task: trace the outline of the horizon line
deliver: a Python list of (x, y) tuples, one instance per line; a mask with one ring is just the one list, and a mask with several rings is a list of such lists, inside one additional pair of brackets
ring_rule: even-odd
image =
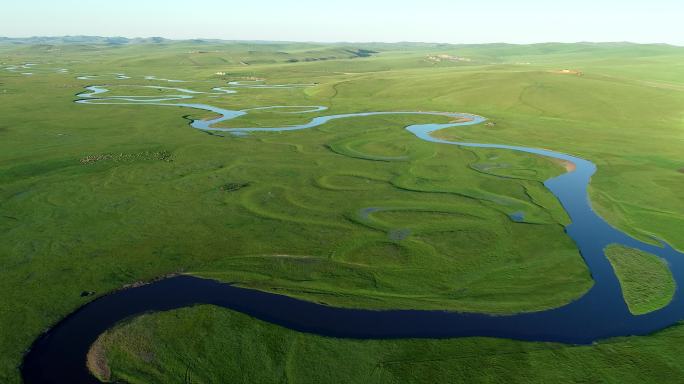
[(297, 40), (243, 39), (234, 39), (203, 37), (183, 38), (173, 38), (156, 35), (157, 36), (136, 36), (132, 37), (121, 35), (84, 35), (43, 35), (21, 36), (0, 36), (0, 39), (11, 39), (22, 40), (46, 38), (101, 38), (110, 39), (121, 38), (129, 40), (162, 39), (175, 42), (193, 41), (198, 40), (228, 42), (248, 42), (271, 43), (290, 43), (313, 44), (428, 44), (451, 45), (494, 45), (498, 44), (513, 45), (563, 44), (622, 44), (645, 45), (663, 45), (681, 48), (684, 47), (684, 42), (682, 45), (673, 43), (657, 42), (637, 42), (626, 40), (619, 41), (615, 40), (607, 41), (553, 41), (517, 42), (496, 41), (469, 43), (426, 41), (358, 41), (337, 40), (333, 41)]

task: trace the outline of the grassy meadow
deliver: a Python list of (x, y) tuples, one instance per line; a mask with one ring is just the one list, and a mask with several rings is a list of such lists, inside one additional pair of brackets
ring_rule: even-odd
[(409, 339), (405, 340), (356, 340), (334, 339), (298, 333), (230, 311), (208, 306), (199, 306), (160, 314), (143, 316), (106, 332), (94, 345), (89, 354), (89, 365), (100, 379), (138, 384), (151, 383), (208, 383), (212, 382), (279, 383), (284, 382), (307, 383), (506, 383), (645, 383), (676, 382), (684, 375), (682, 362), (684, 326), (677, 326), (649, 336), (613, 338), (591, 346), (576, 346), (552, 343), (524, 342), (485, 338), (471, 338), (440, 340)]
[(624, 298), (630, 311), (635, 315), (639, 315), (655, 311), (668, 305), (675, 294), (676, 284), (666, 261), (655, 255), (635, 249), (613, 244), (606, 248), (605, 253), (611, 263), (620, 282)]
[[(554, 308), (578, 298), (592, 286), (591, 276), (572, 240), (563, 232), (570, 219), (541, 182), (565, 171), (563, 165), (533, 155), (424, 143), (403, 129), (407, 124), (448, 121), (434, 116), (379, 116), (337, 120), (312, 130), (243, 136), (212, 135), (190, 128), (184, 116), (209, 119), (210, 113), (193, 109), (144, 105), (87, 105), (72, 103), (87, 85), (106, 85), (113, 95), (170, 95), (178, 91), (131, 86), (158, 85), (207, 92), (230, 81), (263, 78), (269, 84), (316, 83), (308, 88), (276, 89), (235, 88), (238, 94), (197, 94), (192, 101), (232, 109), (279, 105), (328, 107), (328, 111), (309, 113), (263, 109), (222, 124), (227, 127), (278, 126), (306, 122), (313, 116), (368, 111), (438, 111), (475, 113), (487, 117), (493, 124), (453, 128), (441, 134), (467, 141), (502, 143), (547, 148), (585, 157), (599, 165), (589, 191), (594, 208), (613, 225), (641, 239), (661, 238), (683, 251), (684, 203), (684, 48), (661, 45), (595, 44), (481, 45), (396, 44), (336, 45), (282, 43), (168, 42), (115, 45), (98, 42), (86, 43), (0, 44), (0, 287), (5, 294), (0, 304), (0, 382), (19, 383), (18, 367), (25, 351), (41, 332), (89, 300), (120, 287), (171, 273), (190, 273), (336, 306), (459, 310), (501, 314)], [(526, 368), (532, 380), (547, 381), (564, 354), (588, 363), (606, 378), (611, 372), (615, 342), (580, 348), (499, 340), (470, 339), (438, 341), (354, 342), (301, 335), (220, 309), (201, 307), (143, 317), (124, 327), (133, 335), (148, 334), (139, 343), (116, 330), (102, 344), (114, 376), (135, 382), (181, 382), (183, 369), (205, 382), (237, 380), (239, 366), (226, 364), (229, 356), (209, 353), (228, 346), (253, 352), (242, 357), (255, 381), (280, 381), (290, 358), (298, 358), (294, 382), (340, 370), (349, 373), (348, 382), (363, 382), (370, 371), (352, 369), (355, 363), (369, 367), (404, 358), (415, 347), (439, 356), (470, 349), (467, 358), (444, 358), (437, 363), (382, 365), (377, 381), (456, 379), (489, 382), (505, 382), (507, 372), (473, 369), (505, 358), (512, 365), (518, 352), (535, 357)], [(631, 358), (671, 366), (676, 356), (656, 357), (676, 350), (677, 327), (654, 336), (620, 339), (629, 346), (647, 344), (645, 351), (630, 348)], [(657, 381), (657, 370), (641, 370), (625, 377)], [(278, 349), (278, 342), (299, 343), (301, 355)], [(513, 352), (493, 359), (487, 351), (499, 348)], [(266, 362), (256, 349), (261, 342), (272, 356)], [(154, 351), (147, 356), (132, 353), (137, 347)], [(516, 212), (525, 212), (522, 223), (510, 218)], [(181, 83), (148, 79), (144, 76), (186, 81)], [(349, 356), (348, 366), (334, 355)], [(189, 330), (194, 318), (203, 325)], [(37, 65), (8, 71), (29, 62)]]

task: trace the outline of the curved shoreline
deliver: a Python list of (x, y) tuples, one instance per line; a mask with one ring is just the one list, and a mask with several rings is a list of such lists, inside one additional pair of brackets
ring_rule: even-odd
[[(480, 336), (584, 344), (608, 337), (647, 334), (673, 324), (684, 318), (684, 300), (678, 290), (669, 305), (657, 311), (638, 316), (631, 315), (624, 302), (618, 281), (603, 251), (608, 244), (620, 244), (654, 254), (667, 260), (676, 282), (684, 282), (684, 255), (666, 244), (660, 247), (640, 241), (614, 228), (592, 210), (587, 189), (597, 166), (586, 159), (554, 151), (511, 145), (458, 142), (435, 138), (432, 133), (445, 128), (478, 124), (487, 120), (481, 116), (459, 113), (435, 112), (370, 112), (319, 116), (304, 124), (269, 128), (214, 128), (215, 124), (242, 116), (255, 109), (229, 110), (202, 104), (168, 103), (193, 97), (186, 94), (163, 97), (128, 96), (98, 97), (109, 90), (100, 86), (86, 87), (91, 93), (81, 93), (76, 103), (93, 104), (139, 104), (193, 108), (217, 113), (219, 117), (207, 120), (192, 120), (190, 126), (205, 131), (217, 131), (239, 134), (258, 132), (301, 130), (320, 126), (332, 120), (375, 115), (406, 114), (443, 116), (461, 119), (453, 123), (409, 125), (406, 129), (420, 139), (438, 144), (513, 150), (547, 157), (574, 164), (576, 169), (545, 181), (544, 185), (557, 197), (573, 222), (565, 227), (566, 233), (574, 240), (594, 279), (594, 286), (581, 298), (558, 308), (537, 312), (498, 316), (483, 314), (420, 310), (401, 310), (379, 311), (331, 307), (272, 293), (237, 287), (229, 284), (185, 275), (162, 280), (143, 286), (115, 292), (92, 301), (65, 318), (38, 339), (27, 354), (21, 369), (25, 383), (77, 382), (99, 383), (84, 366), (89, 347), (101, 333), (123, 319), (146, 312), (168, 310), (198, 304), (212, 304), (247, 314), (256, 318), (299, 331), (334, 337), (366, 339), (410, 338), (442, 338)], [(311, 110), (296, 113), (323, 111), (321, 106), (311, 106)], [(257, 87), (260, 88), (286, 88), (294, 85)]]

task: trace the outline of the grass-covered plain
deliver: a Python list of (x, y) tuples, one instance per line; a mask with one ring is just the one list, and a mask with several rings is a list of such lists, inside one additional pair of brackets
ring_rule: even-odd
[(614, 338), (591, 346), (572, 346), (552, 343), (518, 342), (498, 339), (476, 338), (441, 340), (370, 340), (366, 341), (334, 339), (294, 332), (230, 311), (208, 306), (200, 306), (154, 315), (145, 315), (103, 334), (90, 352), (90, 365), (100, 377), (136, 384), (153, 383), (187, 383), (230, 382), (261, 383), (514, 383), (644, 383), (677, 382), (684, 374), (682, 362), (684, 327), (679, 325), (650, 336)]
[(675, 293), (676, 284), (666, 261), (655, 255), (635, 249), (617, 245), (611, 245), (605, 249), (605, 253), (611, 263), (620, 282), (624, 298), (630, 311), (635, 315), (639, 315), (651, 312), (666, 306), (672, 299)]
[[(225, 126), (272, 126), (301, 123), (321, 114), (373, 111), (432, 110), (470, 112), (488, 117), (494, 124), (452, 129), (442, 134), (465, 140), (543, 147), (583, 156), (599, 165), (590, 190), (593, 205), (612, 224), (644, 240), (653, 234), (684, 250), (683, 172), (684, 116), (684, 49), (664, 46), (578, 44), (521, 46), (375, 45), (364, 46), (179, 42), (123, 45), (73, 44), (40, 45), (0, 44), (0, 263), (0, 287), (4, 293), (0, 306), (0, 382), (16, 383), (22, 354), (40, 332), (95, 296), (81, 297), (83, 290), (100, 295), (122, 286), (174, 272), (188, 272), (338, 306), (377, 308), (431, 308), (507, 313), (557, 307), (581, 296), (593, 282), (575, 246), (562, 230), (568, 216), (540, 182), (565, 170), (548, 159), (496, 150), (458, 148), (419, 141), (402, 128), (409, 123), (439, 122), (439, 118), (420, 116), (380, 116), (336, 121), (309, 131), (230, 137), (213, 136), (189, 128), (182, 116), (211, 117), (207, 112), (169, 107), (134, 105), (80, 105), (72, 102), (85, 85), (107, 84), (114, 95), (173, 94), (172, 90), (126, 87), (120, 85), (161, 85), (207, 92), (232, 80), (263, 78), (269, 83), (317, 83), (315, 87), (287, 89), (238, 89), (238, 95), (197, 94), (194, 101), (234, 109), (274, 105), (325, 105), (329, 111), (307, 114), (286, 114), (276, 110), (255, 111)], [(209, 332), (186, 335), (222, 339), (226, 334), (217, 316)], [(3, 68), (32, 62), (31, 76)], [(431, 59), (438, 53), (471, 58), (470, 62)], [(349, 53), (360, 48), (379, 52), (368, 58)], [(446, 349), (470, 341), (429, 342)], [(508, 216), (523, 211), (526, 222), (516, 223)], [(185, 80), (183, 84), (148, 79), (144, 76)], [(565, 67), (581, 71), (583, 75), (557, 73)], [(526, 343), (490, 341), (525, 349)], [(102, 75), (85, 81), (75, 78), (80, 75)], [(130, 79), (117, 79), (115, 73), (125, 73)], [(458, 370), (460, 359), (448, 366)], [(235, 190), (225, 185), (246, 185)]]

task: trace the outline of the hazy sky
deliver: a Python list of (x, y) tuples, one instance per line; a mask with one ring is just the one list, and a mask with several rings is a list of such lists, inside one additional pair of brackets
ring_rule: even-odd
[(302, 0), (294, 1), (260, 0), (227, 1), (215, 0), (78, 0), (22, 0), (5, 2), (1, 9), (0, 36), (22, 37), (40, 35), (93, 35), (138, 37), (161, 36), (171, 38), (211, 38), (253, 40), (328, 41), (415, 41), (461, 43), (498, 42), (522, 43), (556, 41), (613, 41), (658, 42), (684, 45), (684, 0), (575, 0), (569, 1), (547, 0), (424, 0), (420, 1), (392, 0)]

